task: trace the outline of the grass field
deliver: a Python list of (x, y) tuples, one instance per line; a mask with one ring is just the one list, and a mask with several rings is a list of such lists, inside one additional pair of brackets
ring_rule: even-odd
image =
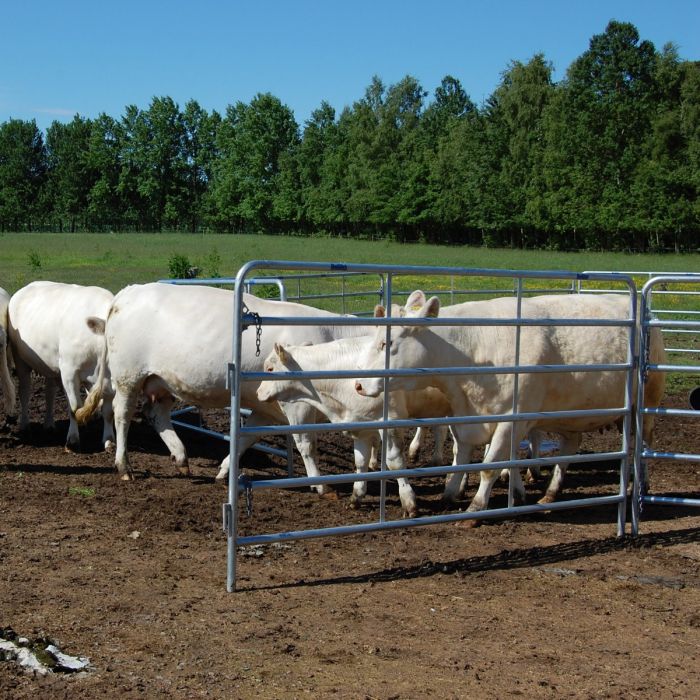
[(0, 234), (0, 285), (11, 293), (32, 280), (41, 279), (103, 286), (114, 292), (131, 283), (144, 283), (169, 276), (169, 260), (177, 255), (183, 256), (200, 269), (200, 276), (233, 276), (245, 262), (262, 259), (420, 265), (499, 269), (544, 270), (676, 271), (700, 272), (700, 255), (649, 255), (614, 253), (570, 253), (403, 244), (330, 238), (306, 238), (285, 236), (186, 234), (7, 234)]

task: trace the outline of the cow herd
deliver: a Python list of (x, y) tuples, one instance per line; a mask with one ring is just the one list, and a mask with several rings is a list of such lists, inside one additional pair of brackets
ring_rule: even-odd
[[(627, 372), (613, 368), (585, 371), (498, 373), (493, 367), (626, 364), (629, 344), (629, 298), (625, 295), (543, 295), (520, 299), (508, 297), (441, 307), (438, 298), (414, 291), (403, 306), (393, 306), (390, 315), (398, 320), (389, 329), (368, 325), (333, 325), (335, 314), (301, 304), (243, 296), (249, 311), (262, 317), (305, 317), (318, 319), (314, 325), (264, 325), (258, 338), (253, 330), (242, 334), (241, 372), (384, 370), (389, 356), (391, 368), (423, 368), (419, 373), (387, 378), (389, 415), (391, 419), (481, 417), (481, 422), (455, 422), (452, 426), (454, 465), (470, 463), (474, 447), (485, 446), (484, 467), (469, 511), (487, 509), (491, 489), (500, 472), (487, 465), (509, 460), (512, 446), (527, 438), (536, 446), (544, 431), (560, 435), (560, 457), (542, 502), (552, 502), (560, 491), (568, 456), (576, 453), (583, 433), (609, 427), (619, 416), (608, 410), (604, 415), (554, 418), (543, 412), (619, 409), (625, 405)], [(71, 411), (66, 449), (80, 449), (78, 426), (99, 411), (103, 415), (103, 448), (115, 451), (115, 466), (122, 480), (133, 479), (127, 449), (128, 428), (139, 403), (168, 449), (176, 469), (189, 474), (187, 452), (170, 421), (176, 399), (205, 409), (229, 406), (228, 365), (232, 356), (233, 292), (214, 287), (155, 283), (129, 286), (114, 295), (102, 288), (34, 281), (10, 296), (0, 288), (0, 385), (9, 417), (16, 414), (14, 385), (8, 368), (14, 365), (19, 385), (20, 431), (28, 427), (31, 372), (46, 377), (46, 428), (52, 427), (54, 394), (60, 379)], [(358, 423), (382, 419), (384, 378), (311, 378), (274, 374), (269, 380), (241, 382), (241, 405), (251, 411), (246, 425)], [(352, 430), (356, 471), (363, 472), (376, 466), (379, 441), (377, 429)], [(315, 431), (292, 435), (309, 476), (320, 475)], [(401, 430), (386, 430), (386, 467), (399, 470), (406, 467)], [(504, 321), (518, 314), (524, 319), (603, 320), (603, 325), (524, 325), (519, 330)], [(652, 373), (645, 387), (644, 405), (658, 407), (664, 392), (664, 374)], [(399, 478), (399, 495), (405, 516), (418, 515), (415, 492), (407, 479)], [(457, 472), (446, 477), (443, 499), (450, 504), (461, 497), (467, 480)], [(651, 334), (650, 361), (661, 364), (665, 353), (659, 332)], [(455, 325), (401, 324), (401, 319), (455, 318)], [(367, 481), (355, 482), (350, 503), (357, 506), (366, 494)], [(514, 494), (524, 500), (524, 490), (519, 472), (512, 469)], [(435, 427), (436, 461), (442, 463), (441, 446), (445, 431)], [(653, 416), (645, 416), (644, 438), (648, 445), (652, 440)], [(239, 455), (257, 439), (242, 433)], [(515, 412), (528, 416), (520, 420), (488, 419)], [(216, 477), (223, 480), (230, 470), (228, 457), (222, 463)], [(449, 368), (476, 368), (472, 373), (449, 374)], [(409, 458), (417, 452), (419, 433), (410, 445)], [(464, 324), (470, 317), (488, 320), (480, 325)], [(328, 487), (321, 484), (312, 488), (323, 494)], [(379, 306), (374, 314), (381, 317), (388, 311)], [(83, 403), (82, 388), (89, 390)]]

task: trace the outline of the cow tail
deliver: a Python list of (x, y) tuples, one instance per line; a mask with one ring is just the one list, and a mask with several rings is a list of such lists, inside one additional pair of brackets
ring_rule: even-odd
[(98, 362), (99, 366), (97, 379), (90, 390), (82, 407), (78, 408), (75, 415), (77, 421), (79, 425), (84, 425), (94, 414), (97, 410), (102, 399), (107, 363), (107, 344), (105, 334), (105, 320), (95, 317), (88, 317), (87, 324), (94, 334), (102, 336), (103, 340), (103, 344), (101, 356)]
[(10, 375), (8, 357), (8, 338), (6, 328), (4, 324), (0, 324), (0, 385), (3, 395), (5, 408), (7, 415), (14, 415), (16, 397), (14, 384)]

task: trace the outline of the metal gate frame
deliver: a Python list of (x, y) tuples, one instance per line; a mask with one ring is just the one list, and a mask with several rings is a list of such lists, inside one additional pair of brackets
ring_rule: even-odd
[[(388, 419), (388, 399), (385, 391), (383, 420), (359, 423), (242, 427), (237, 420), (231, 422), (228, 500), (223, 506), (223, 528), (227, 537), (227, 591), (235, 590), (237, 548), (241, 546), (452, 522), (469, 519), (499, 518), (530, 513), (617, 504), (617, 535), (623, 536), (625, 528), (634, 376), (637, 365), (636, 344), (636, 287), (631, 277), (617, 273), (580, 273), (561, 271), (530, 271), (411, 266), (256, 260), (243, 265), (236, 276), (233, 321), (233, 356), (228, 373), (231, 392), (231, 415), (237, 415), (240, 408), (240, 384), (243, 379), (261, 381), (278, 377), (337, 378), (356, 378), (420, 375), (421, 370), (387, 369), (380, 371), (360, 371), (261, 373), (240, 373), (243, 332), (253, 324), (311, 326), (323, 322), (314, 317), (255, 317), (245, 311), (242, 295), (248, 275), (257, 269), (342, 273), (375, 273), (385, 275), (387, 309), (391, 309), (393, 276), (406, 275), (433, 275), (506, 277), (516, 280), (517, 317), (512, 319), (424, 319), (402, 318), (366, 318), (345, 316), (334, 319), (334, 325), (390, 326), (395, 325), (500, 325), (516, 327), (516, 357), (514, 366), (492, 368), (471, 367), (445, 369), (445, 374), (509, 373), (516, 377), (512, 412), (498, 416), (467, 416), (429, 419), (393, 420)], [(242, 434), (289, 434), (293, 432), (343, 431), (361, 427), (385, 431), (390, 428), (527, 420), (557, 415), (574, 418), (588, 416), (623, 416), (622, 448), (614, 452), (567, 456), (567, 463), (620, 459), (619, 491), (613, 495), (516, 507), (512, 506), (512, 482), (509, 487), (508, 507), (481, 511), (419, 517), (395, 521), (385, 519), (385, 481), (389, 479), (476, 472), (482, 467), (477, 463), (388, 471), (386, 465), (386, 440), (382, 441), (381, 470), (373, 473), (333, 475), (314, 477), (254, 480), (240, 474), (237, 447)], [(295, 488), (320, 484), (348, 483), (361, 480), (381, 482), (379, 521), (359, 525), (243, 536), (238, 535), (239, 497), (244, 494), (249, 505), (254, 491), (265, 488)], [(624, 363), (593, 365), (520, 366), (518, 354), (520, 331), (523, 326), (565, 325), (629, 327), (627, 357)], [(517, 413), (517, 377), (522, 374), (573, 371), (625, 371), (627, 376), (624, 405), (619, 408), (560, 412)], [(629, 314), (625, 320), (599, 319), (523, 319), (520, 315), (520, 300), (523, 296), (522, 282), (527, 279), (564, 279), (573, 282), (583, 279), (609, 280), (625, 286), (629, 299)], [(522, 468), (535, 464), (554, 466), (560, 458), (515, 459), (517, 446), (511, 445), (511, 460), (489, 463), (492, 470)]]
[[(656, 364), (650, 362), (649, 353), (649, 336), (652, 328), (685, 332), (700, 333), (700, 320), (679, 320), (655, 318), (652, 306), (653, 293), (658, 288), (662, 288), (656, 293), (666, 293), (665, 286), (676, 283), (693, 284), (698, 286), (697, 291), (691, 293), (700, 296), (700, 274), (690, 273), (657, 276), (651, 279), (644, 285), (640, 298), (639, 325), (639, 337), (640, 357), (637, 386), (637, 409), (635, 413), (635, 423), (634, 476), (632, 492), (632, 518), (631, 529), (633, 537), (638, 535), (643, 504), (656, 504), (670, 506), (700, 507), (700, 498), (689, 498), (665, 496), (656, 496), (644, 492), (644, 477), (646, 470), (646, 462), (651, 459), (700, 462), (700, 454), (694, 454), (678, 452), (662, 452), (650, 449), (643, 443), (642, 428), (644, 415), (674, 416), (700, 419), (700, 411), (684, 409), (648, 408), (643, 407), (643, 397), (647, 379), (650, 372), (676, 372), (700, 374), (700, 365)], [(688, 315), (700, 315), (697, 311), (691, 311)]]

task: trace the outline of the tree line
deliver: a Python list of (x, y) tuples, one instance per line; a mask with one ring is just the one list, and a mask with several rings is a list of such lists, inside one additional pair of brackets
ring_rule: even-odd
[(555, 84), (550, 63), (539, 53), (526, 63), (511, 61), (492, 95), (477, 107), (457, 79), (446, 75), (431, 97), (411, 75), (388, 87), (375, 76), (361, 98), (338, 114), (324, 101), (300, 128), (291, 110), (269, 92), (227, 107), (224, 114), (209, 112), (192, 99), (182, 109), (169, 97), (155, 97), (146, 110), (130, 105), (119, 119), (103, 113), (93, 120), (76, 115), (70, 123), (53, 122), (43, 135), (34, 122), (12, 119), (0, 124), (0, 230), (113, 231), (204, 231), (315, 234), (527, 248), (652, 251), (697, 249), (700, 226), (700, 61), (682, 61), (672, 43), (659, 51), (630, 24), (612, 20)]

